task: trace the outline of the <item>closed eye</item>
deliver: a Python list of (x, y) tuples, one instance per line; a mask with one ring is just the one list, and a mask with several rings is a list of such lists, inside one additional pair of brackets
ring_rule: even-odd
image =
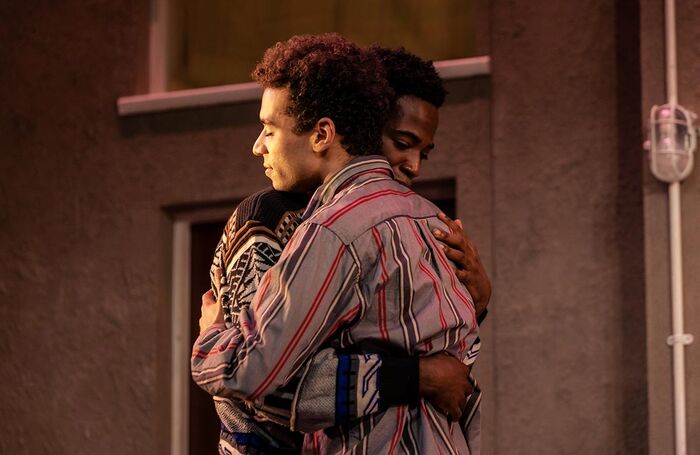
[(394, 140), (394, 145), (397, 149), (402, 150), (410, 149), (411, 145), (403, 141)]

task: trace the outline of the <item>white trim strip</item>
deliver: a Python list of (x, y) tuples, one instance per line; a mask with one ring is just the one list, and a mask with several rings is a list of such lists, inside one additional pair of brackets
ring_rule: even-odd
[(136, 114), (159, 112), (187, 108), (194, 108), (234, 103), (253, 101), (260, 99), (262, 92), (257, 83), (251, 82), (247, 83), (234, 84), (176, 91), (121, 97), (117, 101), (119, 115), (124, 116)]
[(175, 455), (185, 455), (189, 453), (189, 391), (190, 371), (189, 362), (191, 351), (190, 340), (190, 241), (190, 222), (176, 220), (173, 226), (172, 300), (171, 315), (172, 320), (171, 335), (171, 446), (170, 454)]
[[(256, 82), (243, 83), (201, 88), (121, 97), (117, 101), (117, 109), (120, 116), (160, 112), (188, 108), (198, 108), (218, 105), (256, 101), (260, 99), (262, 91)], [(435, 67), (442, 78), (446, 80), (457, 79), (479, 76), (486, 76), (490, 74), (490, 57), (486, 56), (440, 61), (435, 62)]]
[(449, 60), (435, 61), (434, 65), (437, 71), (443, 80), (448, 80), (490, 75), (490, 56), (480, 56), (476, 57)]

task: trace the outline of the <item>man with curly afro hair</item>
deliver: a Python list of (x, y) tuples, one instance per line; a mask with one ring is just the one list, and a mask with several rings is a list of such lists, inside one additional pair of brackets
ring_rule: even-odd
[[(318, 453), (337, 453), (355, 451), (362, 453), (471, 453), (464, 431), (454, 431), (449, 412), (417, 396), (417, 384), (398, 383), (397, 389), (410, 388), (410, 399), (389, 404), (380, 402), (380, 372), (387, 355), (359, 354), (377, 352), (406, 358), (404, 364), (419, 369), (415, 356), (438, 358), (442, 352), (467, 363), (478, 334), (473, 300), (465, 287), (458, 281), (442, 248), (432, 237), (434, 230), (450, 230), (438, 217), (439, 209), (394, 179), (394, 172), (385, 158), (374, 154), (381, 150), (381, 128), (391, 102), (377, 57), (334, 35), (295, 37), (268, 50), (253, 76), (264, 87), (260, 115), (263, 128), (254, 146), (254, 154), (263, 158), (264, 171), (277, 191), (315, 191), (292, 238), (287, 238), (292, 222), (286, 214), (272, 230), (275, 236), (288, 242), (277, 263), (253, 279), (255, 294), (247, 305), (238, 306), (233, 323), (228, 323), (223, 295), (231, 282), (228, 268), (216, 268), (213, 278), (218, 297), (211, 291), (203, 296), (200, 336), (194, 344), (191, 367), (193, 379), (207, 392), (229, 402), (247, 403), (264, 410), (272, 393), (280, 389), (298, 393), (293, 377), (311, 374), (306, 362), (321, 349), (345, 354), (327, 358), (333, 381), (342, 377), (335, 397), (336, 426), (306, 435), (303, 450)], [(279, 452), (265, 440), (257, 453)], [(367, 387), (343, 389), (341, 384), (356, 381)], [(294, 425), (296, 399), (292, 406), (292, 429)], [(246, 239), (234, 239), (238, 246)]]
[[(261, 62), (254, 69), (252, 76), (264, 89), (261, 113), (261, 121), (264, 126), (270, 126), (264, 109), (274, 101), (284, 101), (282, 111), (294, 121), (291, 130), (298, 135), (309, 132), (316, 126), (321, 126), (319, 132), (324, 135), (328, 132), (324, 128), (332, 124), (333, 132), (339, 139), (339, 144), (350, 155), (378, 154), (381, 149), (381, 131), (388, 118), (393, 97), (378, 60), (349, 41), (336, 34), (296, 36), (285, 42), (280, 42), (266, 51)], [(291, 190), (285, 186), (284, 177), (279, 175), (273, 166), (270, 178), (276, 190)], [(263, 154), (255, 149), (265, 145), (270, 129), (264, 128), (254, 148), (254, 153)], [(331, 123), (322, 122), (323, 119), (331, 119)], [(296, 191), (316, 188), (300, 188)], [(275, 177), (281, 177), (279, 183)]]

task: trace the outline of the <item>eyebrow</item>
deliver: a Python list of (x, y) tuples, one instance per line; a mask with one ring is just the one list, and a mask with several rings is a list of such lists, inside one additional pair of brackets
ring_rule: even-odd
[(264, 125), (277, 126), (275, 122), (272, 118), (266, 117), (262, 117), (258, 120), (260, 120), (260, 123)]

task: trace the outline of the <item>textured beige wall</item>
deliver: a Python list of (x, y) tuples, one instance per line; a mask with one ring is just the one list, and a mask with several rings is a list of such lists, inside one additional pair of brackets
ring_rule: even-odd
[(192, 111), (120, 121), (115, 110), (116, 97), (144, 91), (149, 2), (71, 2), (34, 4), (7, 1), (0, 6), (1, 34), (0, 130), (2, 149), (0, 156), (0, 313), (0, 384), (0, 454), (166, 453), (168, 443), (170, 250), (172, 226), (162, 207), (179, 203), (211, 201), (243, 196), (266, 184), (249, 149), (257, 133), (257, 106), (250, 104), (204, 112)]
[(495, 292), (493, 319), (495, 390), (495, 454), (563, 454), (645, 453), (646, 446), (645, 389), (643, 255), (643, 226), (641, 196), (641, 128), (639, 124), (639, 94), (628, 90), (636, 84), (634, 70), (622, 77), (622, 73), (634, 67), (637, 36), (633, 1), (622, 7), (606, 0), (594, 0), (583, 2), (493, 2), (491, 48), (492, 64), (493, 256)]
[[(478, 46), (492, 54), (492, 77), (450, 82), (448, 104), (442, 109), (436, 149), (425, 169), (425, 178), (457, 178), (458, 211), (492, 273), (495, 287), (492, 310), (483, 329), (484, 349), (477, 371), (485, 392), (485, 454), (670, 453), (670, 351), (663, 343), (669, 330), (665, 188), (649, 178), (640, 149), (647, 108), (663, 99), (660, 1), (618, 2), (591, 0), (584, 2), (479, 2), (491, 35), (478, 37)], [(120, 119), (115, 112), (116, 97), (146, 91), (147, 2), (68, 2), (1, 5), (0, 50), (0, 144), (0, 384), (0, 453), (22, 454), (167, 453), (169, 436), (169, 324), (171, 221), (165, 208), (180, 204), (204, 204), (243, 197), (267, 183), (249, 149), (258, 131), (256, 103)], [(687, 331), (700, 337), (700, 283), (690, 278), (700, 273), (700, 186), (697, 172), (683, 185)], [(700, 0), (678, 0), (682, 104), (700, 112)], [(696, 343), (688, 351), (690, 453), (697, 452), (700, 429), (700, 360)]]

